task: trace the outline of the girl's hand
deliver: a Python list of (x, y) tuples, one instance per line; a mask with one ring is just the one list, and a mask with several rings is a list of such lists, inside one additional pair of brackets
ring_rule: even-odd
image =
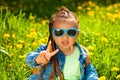
[(51, 43), (50, 41), (48, 44), (47, 50), (46, 48), (46, 51), (41, 51), (39, 55), (35, 58), (35, 60), (37, 63), (38, 64), (46, 64), (50, 61), (51, 57), (55, 55), (59, 50), (57, 48), (55, 51), (51, 52), (52, 48)]

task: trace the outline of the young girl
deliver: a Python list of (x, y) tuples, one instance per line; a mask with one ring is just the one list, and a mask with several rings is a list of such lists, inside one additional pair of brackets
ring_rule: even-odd
[(40, 46), (36, 51), (32, 52), (29, 53), (26, 58), (26, 63), (31, 67), (37, 68), (35, 69), (37, 70), (38, 68), (38, 71), (30, 76), (28, 79), (29, 80), (98, 80), (98, 75), (95, 69), (88, 59), (90, 59), (89, 56), (84, 48), (80, 46), (76, 40), (80, 32), (79, 27), (79, 22), (75, 14), (70, 11), (65, 7), (61, 7), (56, 14), (52, 15), (52, 16), (49, 22), (49, 32), (50, 34), (47, 45), (45, 44)]

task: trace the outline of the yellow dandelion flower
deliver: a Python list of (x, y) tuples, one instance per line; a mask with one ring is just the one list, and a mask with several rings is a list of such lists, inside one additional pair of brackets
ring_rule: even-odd
[(111, 18), (109, 20), (113, 22), (115, 22), (115, 19)]
[(29, 38), (33, 37), (29, 34), (25, 37)]
[(101, 76), (98, 80), (106, 80), (106, 77), (105, 76)]
[(95, 9), (96, 10), (98, 11), (99, 10), (99, 6), (96, 6)]
[(94, 50), (94, 46), (88, 46), (88, 48), (86, 48), (90, 51), (93, 51)]
[(14, 40), (16, 37), (16, 36), (13, 32), (12, 37)]
[(120, 79), (120, 74), (118, 75), (117, 75), (116, 79)]
[(90, 16), (94, 16), (94, 11), (89, 11), (86, 13)]
[(42, 25), (45, 25), (47, 21), (48, 20), (42, 20)]
[(37, 46), (38, 45), (35, 41), (34, 43), (33, 41), (32, 46)]
[(89, 52), (90, 56), (91, 55), (95, 54), (93, 52)]
[(28, 44), (27, 42), (26, 46), (30, 46), (29, 42)]
[(36, 29), (35, 28), (31, 28), (30, 31), (32, 32), (36, 32)]
[(91, 10), (91, 8), (89, 7), (87, 7), (87, 10)]
[(112, 15), (112, 14), (108, 12), (108, 13), (105, 14), (109, 17), (113, 16)]
[(34, 16), (30, 15), (32, 16), (29, 16), (29, 19), (32, 20), (34, 19)]
[(23, 42), (24, 44), (24, 40), (18, 40), (18, 42), (22, 44)]
[(10, 57), (11, 58), (15, 55), (12, 53), (9, 55)]
[(20, 59), (24, 59), (26, 57), (25, 53), (24, 55), (20, 55), (19, 57)]
[(16, 44), (16, 47), (21, 49), (22, 47), (23, 49), (23, 45), (21, 44)]
[(113, 7), (116, 8), (119, 6), (116, 4), (114, 4)]
[(88, 1), (88, 4), (91, 5), (94, 3), (92, 1)]
[(9, 68), (10, 67), (14, 66), (12, 64), (8, 64)]
[(11, 46), (5, 46), (9, 49), (11, 49), (13, 47)]
[(107, 43), (108, 41), (109, 40), (105, 37), (103, 37), (101, 38), (102, 42)]
[(82, 6), (78, 6), (77, 8), (78, 10), (82, 10)]
[(120, 10), (116, 9), (115, 12), (118, 13), (119, 11)]
[(37, 35), (37, 33), (36, 32), (32, 32), (29, 34), (33, 37), (36, 37)]
[(112, 71), (116, 72), (120, 70), (119, 69), (118, 67), (114, 67), (113, 66)]
[(112, 10), (114, 8), (111, 6), (109, 6), (105, 9), (108, 11)]
[(98, 12), (100, 13), (98, 14), (103, 15), (103, 12), (101, 11)]
[(115, 52), (118, 52), (120, 50), (117, 48), (115, 48)]
[(41, 44), (44, 42), (40, 39), (39, 41), (38, 39), (38, 43)]
[(7, 34), (4, 34), (5, 39), (6, 38), (9, 38), (10, 36), (10, 35), (6, 33)]
[(26, 68), (28, 66), (25, 64), (23, 64), (23, 67)]

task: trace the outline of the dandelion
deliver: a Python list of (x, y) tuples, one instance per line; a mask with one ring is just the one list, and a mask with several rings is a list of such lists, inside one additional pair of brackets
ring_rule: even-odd
[(78, 10), (82, 10), (82, 6), (78, 6), (77, 8)]
[(87, 49), (91, 51), (95, 50), (94, 49), (94, 46), (88, 46), (88, 48)]
[(118, 67), (114, 67), (113, 66), (112, 71), (116, 72), (120, 70), (119, 69)]
[(29, 18), (31, 20), (35, 19), (33, 18), (35, 17), (31, 15)]
[(90, 56), (91, 55), (95, 54), (93, 52), (89, 52)]
[(37, 46), (38, 45), (35, 41), (34, 43), (33, 41), (32, 46)]
[(25, 64), (23, 64), (23, 67), (26, 68), (28, 66)]
[(105, 19), (105, 16), (103, 15), (100, 16), (101, 19)]
[(20, 49), (24, 47), (23, 46), (22, 44), (16, 44), (16, 47)]
[(23, 43), (25, 42), (22, 40), (18, 40), (18, 42), (22, 44)]
[(31, 31), (32, 32), (36, 32), (36, 29), (35, 28), (31, 28), (30, 32)]
[(41, 44), (44, 42), (40, 39), (39, 41), (38, 39), (38, 43)]
[(118, 75), (117, 75), (116, 79), (120, 79), (120, 74)]
[(14, 66), (12, 64), (8, 64), (9, 68), (10, 67)]
[(109, 40), (105, 37), (103, 37), (101, 38), (102, 42), (107, 43), (108, 41)]
[(30, 46), (29, 42), (28, 44), (27, 42), (26, 46)]
[(20, 55), (19, 58), (21, 59), (23, 59), (27, 56), (25, 55)]
[(94, 3), (92, 1), (88, 1), (88, 4), (91, 5)]
[(7, 34), (4, 34), (5, 39), (6, 38), (9, 38), (10, 36), (10, 35), (6, 33)]
[(16, 38), (16, 37), (14, 33), (12, 35), (13, 40), (14, 39)]
[(99, 10), (99, 6), (96, 6), (95, 9), (96, 10), (98, 11)]
[(13, 59), (14, 54), (12, 53), (9, 55), (11, 59), (12, 57)]
[(5, 46), (9, 49), (11, 49), (13, 47), (11, 46)]
[(87, 7), (87, 10), (91, 10), (91, 8), (89, 7)]
[(48, 20), (42, 20), (42, 25), (45, 25), (47, 21)]
[(29, 34), (33, 37), (37, 36), (37, 33), (36, 32), (32, 32)]
[(101, 76), (98, 80), (106, 80), (106, 77), (105, 76)]
[(116, 4), (114, 4), (113, 7), (116, 8), (119, 6)]
[(108, 11), (109, 11), (114, 8), (111, 6), (109, 6), (105, 9)]
[(94, 11), (89, 11), (86, 13), (90, 16), (94, 16)]
[(29, 38), (33, 37), (29, 34), (25, 37)]
[(115, 48), (115, 52), (118, 52), (120, 50), (117, 48)]

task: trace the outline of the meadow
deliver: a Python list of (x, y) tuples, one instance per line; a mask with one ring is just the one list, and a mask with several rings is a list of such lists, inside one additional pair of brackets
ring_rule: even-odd
[[(99, 6), (94, 3), (90, 1), (78, 6), (77, 9), (76, 13), (79, 19), (80, 23), (80, 28), (81, 32), (79, 36), (77, 41), (82, 45), (86, 47), (89, 51), (91, 56), (91, 61), (92, 63), (95, 67), (99, 75), (99, 80), (120, 80), (120, 3), (117, 3), (106, 6)], [(33, 69), (27, 66), (25, 62), (25, 58), (28, 52), (30, 52), (36, 50), (40, 44), (47, 43), (48, 38), (49, 34), (48, 31), (48, 27), (49, 19), (44, 19), (38, 18), (35, 16), (31, 14), (28, 18), (26, 18), (26, 14), (22, 12), (22, 9), (17, 15), (10, 13), (10, 11), (4, 8), (5, 14), (1, 14), (3, 13), (3, 9), (1, 6), (0, 11), (0, 80), (26, 80), (27, 78), (31, 73)]]

